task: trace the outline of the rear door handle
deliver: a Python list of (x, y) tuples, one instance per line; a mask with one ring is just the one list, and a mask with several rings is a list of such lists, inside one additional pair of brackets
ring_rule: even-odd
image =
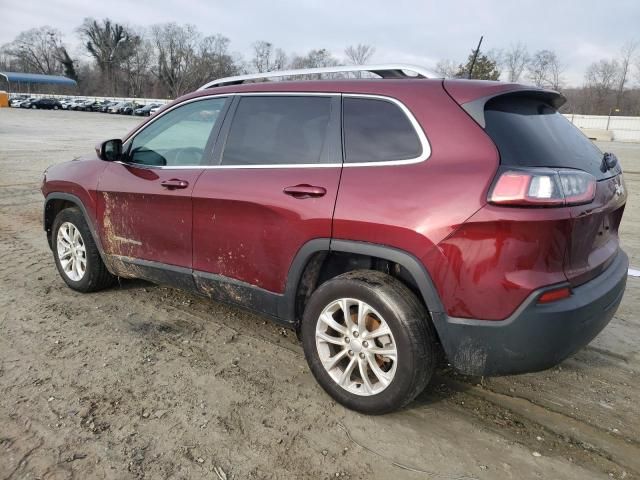
[(189, 184), (187, 181), (178, 179), (171, 179), (163, 181), (162, 180), (161, 185), (165, 188), (166, 188), (170, 190), (187, 188)]
[(300, 184), (300, 185), (285, 187), (283, 190), (284, 193), (291, 196), (295, 198), (301, 199), (315, 197), (321, 197), (326, 194), (326, 190), (324, 187), (308, 185), (309, 184)]

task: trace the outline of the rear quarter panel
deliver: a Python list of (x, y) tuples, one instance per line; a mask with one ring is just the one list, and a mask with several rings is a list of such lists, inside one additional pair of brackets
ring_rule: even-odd
[(499, 157), (495, 145), (476, 123), (449, 97), (440, 84), (433, 82), (426, 86), (398, 89), (396, 95), (386, 94), (401, 101), (411, 111), (422, 127), (431, 147), (431, 156), (423, 162), (406, 165), (344, 167), (334, 217), (334, 238), (369, 242), (392, 246), (410, 253), (422, 261), (430, 272), (443, 268), (438, 262), (446, 261), (440, 256), (430, 254), (438, 244), (450, 235), (486, 203), (487, 192), (499, 163)]

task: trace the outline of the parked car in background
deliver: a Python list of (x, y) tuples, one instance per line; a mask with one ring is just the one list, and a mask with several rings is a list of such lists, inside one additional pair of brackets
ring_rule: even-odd
[(102, 100), (104, 101), (97, 101), (91, 106), (90, 110), (96, 112), (104, 111), (102, 109), (108, 105), (112, 103), (113, 102), (106, 100)]
[(64, 104), (66, 110), (76, 110), (79, 105), (85, 101), (84, 99), (75, 98)]
[(31, 104), (37, 100), (39, 99), (36, 97), (30, 97), (21, 102), (20, 101), (19, 107), (22, 108), (31, 108)]
[[(336, 67), (385, 74), (391, 79), (244, 83), (257, 77), (250, 75), (213, 81), (174, 102), (121, 139), (106, 140), (92, 156), (48, 168), (43, 179), (44, 228), (59, 274), (70, 288), (86, 293), (109, 287), (120, 277), (136, 277), (189, 290), (262, 313), (297, 331), (312, 374), (337, 402), (363, 413), (378, 414), (402, 408), (428, 385), (442, 351), (451, 365), (465, 374), (483, 376), (533, 372), (553, 367), (588, 344), (612, 320), (626, 288), (628, 258), (620, 246), (618, 231), (628, 195), (618, 158), (603, 152), (558, 112), (566, 99), (557, 92), (520, 84), (441, 78), (415, 66)], [(324, 67), (288, 73), (307, 75), (342, 71)], [(150, 215), (150, 196), (157, 209)]]
[(15, 95), (11, 95), (9, 99), (9, 104), (10, 106), (15, 108), (19, 107), (21, 103), (29, 98), (28, 95), (16, 94)]
[(84, 101), (79, 103), (75, 109), (79, 111), (91, 111), (93, 106), (97, 103), (95, 100), (86, 100)]
[(159, 107), (163, 105), (159, 103), (151, 103), (143, 106), (134, 110), (134, 115), (139, 116), (150, 116), (151, 114), (151, 110), (157, 107)]
[(134, 110), (135, 110), (141, 107), (142, 105), (136, 102), (126, 102), (120, 109), (118, 113), (126, 115), (133, 115)]
[(61, 103), (62, 107), (63, 110), (64, 108), (64, 106), (73, 99), (73, 97), (69, 97), (59, 98), (58, 96), (57, 100)]
[(157, 113), (164, 105), (162, 104), (159, 105), (150, 109), (150, 116), (151, 116)]
[(40, 98), (30, 103), (30, 108), (37, 109), (49, 109), (58, 110), (62, 108), (61, 103), (57, 99), (51, 98)]
[(71, 109), (77, 111), (81, 110), (83, 105), (87, 102), (87, 99), (78, 99), (72, 104)]
[(108, 107), (107, 112), (113, 114), (115, 114), (120, 113), (120, 109), (125, 106), (127, 102), (119, 102), (113, 104)]
[(117, 102), (109, 100), (106, 100), (101, 103), (95, 106), (96, 110), (96, 111), (106, 113), (110, 107), (119, 102)]

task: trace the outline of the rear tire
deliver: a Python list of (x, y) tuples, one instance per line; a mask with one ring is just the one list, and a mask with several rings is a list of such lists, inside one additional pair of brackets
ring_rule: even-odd
[[(397, 279), (378, 271), (360, 270), (342, 274), (323, 284), (313, 293), (305, 309), (300, 331), (306, 359), (313, 374), (318, 382), (329, 395), (346, 407), (367, 414), (383, 414), (402, 408), (423, 391), (431, 378), (437, 363), (436, 336), (430, 323), (427, 311), (414, 294)], [(345, 307), (349, 315), (344, 315)]]
[[(77, 207), (63, 209), (55, 218), (53, 225), (51, 242), (56, 266), (60, 275), (67, 285), (74, 290), (85, 293), (97, 291), (108, 287), (114, 284), (117, 278), (109, 272), (103, 262), (90, 230), (82, 213)], [(78, 267), (74, 266), (77, 261)]]

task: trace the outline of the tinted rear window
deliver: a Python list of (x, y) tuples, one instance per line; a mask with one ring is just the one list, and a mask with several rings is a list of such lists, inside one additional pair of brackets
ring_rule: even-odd
[(353, 98), (345, 97), (343, 101), (343, 111), (345, 158), (346, 163), (374, 162), (412, 159), (420, 156), (422, 152), (422, 146), (415, 130), (408, 118), (398, 105), (387, 100), (364, 98)]
[(289, 164), (311, 164), (323, 162), (322, 153), (327, 134), (331, 108), (331, 98), (316, 96), (248, 96), (240, 99), (227, 140), (222, 160), (222, 165), (266, 165)]
[(558, 167), (579, 169), (592, 174), (599, 180), (616, 174), (612, 171), (605, 174), (601, 171), (603, 153), (584, 135), (554, 108), (540, 99), (514, 96), (502, 96), (487, 102), (485, 109), (486, 131), (497, 145), (501, 158), (501, 164), (516, 167)]

